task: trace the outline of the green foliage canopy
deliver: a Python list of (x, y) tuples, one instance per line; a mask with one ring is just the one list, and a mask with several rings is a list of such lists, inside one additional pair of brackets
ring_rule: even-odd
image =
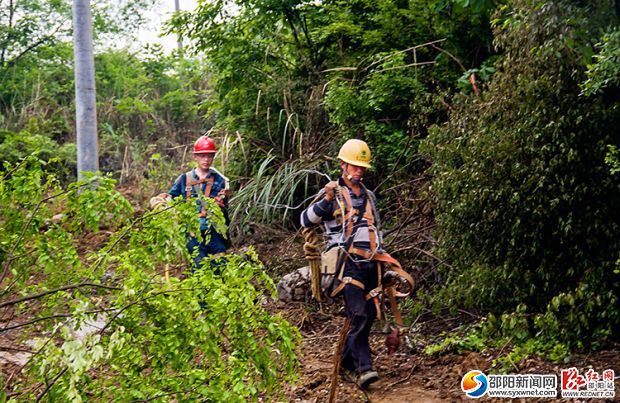
[[(367, 183), (371, 188), (378, 184), (374, 172), (391, 172), (383, 184), (385, 188), (391, 188), (423, 171), (428, 165), (417, 156), (418, 141), (427, 135), (427, 126), (446, 120), (446, 101), (456, 89), (458, 80), (468, 69), (475, 68), (491, 53), (491, 33), (488, 23), (493, 1), (462, 2), (431, 0), (408, 2), (389, 0), (324, 1), (320, 2), (291, 0), (281, 1), (232, 0), (200, 3), (195, 11), (178, 13), (169, 25), (170, 32), (177, 32), (190, 41), (190, 50), (205, 53), (214, 95), (208, 102), (208, 112), (219, 128), (239, 133), (245, 147), (243, 153), (237, 152), (231, 156), (228, 170), (248, 182), (257, 176), (279, 176), (270, 183), (294, 182), (284, 177), (286, 165), (301, 170), (307, 178), (296, 177), (294, 181), (298, 186), (283, 194), (275, 189), (269, 195), (261, 191), (260, 198), (270, 200), (272, 205), (297, 205), (324, 180), (316, 171), (338, 176), (338, 168), (324, 169), (333, 166), (338, 149), (346, 138), (354, 137), (366, 139), (372, 149), (375, 171), (368, 174)], [(237, 197), (243, 211), (255, 201), (250, 192), (243, 192), (247, 197)], [(268, 213), (269, 217), (282, 217), (287, 215)], [(266, 155), (271, 163), (265, 168)]]
[[(366, 135), (373, 144), (393, 135), (397, 143), (412, 124), (419, 130), (428, 122), (428, 116), (421, 116), (417, 121), (420, 104), (429, 101), (427, 92), (453, 86), (460, 75), (458, 66), (448, 56), (429, 46), (412, 47), (443, 38), (451, 50), (461, 55), (477, 47), (478, 59), (488, 53), (483, 40), (491, 37), (486, 23), (489, 10), (484, 7), (478, 12), (453, 2), (429, 1), (405, 3), (390, 0), (345, 2), (267, 1), (244, 0), (201, 3), (195, 12), (180, 13), (171, 21), (170, 30), (178, 32), (192, 40), (193, 50), (205, 52), (212, 72), (211, 80), (216, 92), (212, 112), (218, 114), (218, 122), (229, 129), (242, 131), (262, 155), (273, 148), (285, 160), (293, 156), (302, 158), (322, 152), (329, 134), (333, 133), (332, 122), (340, 132), (338, 139), (354, 135)], [(438, 62), (434, 69), (412, 68), (419, 61)], [(327, 116), (321, 105), (324, 94), (327, 105)], [(378, 162), (386, 154), (379, 151)], [(476, 63), (475, 57), (466, 63)]]

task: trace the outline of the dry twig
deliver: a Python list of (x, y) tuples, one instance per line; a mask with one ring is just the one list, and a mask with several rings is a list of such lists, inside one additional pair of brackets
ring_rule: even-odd
[(384, 392), (386, 392), (393, 387), (410, 379), (413, 373), (419, 364), (415, 363), (416, 364), (412, 365), (411, 369), (407, 376), (403, 378), (391, 383), (387, 386), (384, 388)]

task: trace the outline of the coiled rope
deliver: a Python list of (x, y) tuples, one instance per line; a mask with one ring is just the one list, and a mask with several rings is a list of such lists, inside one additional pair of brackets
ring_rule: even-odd
[(316, 301), (322, 302), (321, 277), (322, 277), (321, 268), (321, 256), (320, 243), (321, 239), (319, 235), (318, 227), (314, 227), (312, 228), (303, 228), (302, 232), (305, 242), (303, 247), (305, 256), (308, 262), (310, 268), (311, 286), (312, 294)]
[[(310, 227), (311, 228), (305, 227), (301, 230), (305, 241), (303, 248), (305, 257), (308, 262), (310, 269), (311, 289), (314, 299), (320, 303), (322, 300), (322, 293), (321, 282), (322, 278), (321, 255), (321, 242), (322, 238), (320, 234), (320, 226)], [(321, 200), (323, 195), (321, 193), (313, 200), (311, 204), (313, 204)]]

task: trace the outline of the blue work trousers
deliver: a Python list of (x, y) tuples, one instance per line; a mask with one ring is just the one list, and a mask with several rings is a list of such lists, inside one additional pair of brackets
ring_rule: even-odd
[[(226, 252), (225, 240), (223, 236), (216, 232), (212, 226), (209, 230), (202, 230), (201, 233), (200, 240), (187, 234), (188, 241), (187, 248), (192, 255), (196, 249), (198, 254), (193, 258), (194, 262), (192, 269), (192, 273), (196, 270), (201, 268), (202, 261), (207, 257), (216, 254)], [(210, 239), (208, 243), (205, 242), (206, 231), (210, 231)]]
[(376, 308), (372, 299), (366, 301), (365, 297), (368, 292), (378, 286), (378, 267), (376, 262), (362, 262), (356, 263), (348, 258), (345, 263), (344, 276), (349, 276), (365, 285), (365, 290), (351, 284), (347, 284), (344, 289), (344, 298), (347, 318), (351, 318), (351, 325), (343, 351), (341, 364), (343, 368), (360, 374), (372, 369), (372, 361), (369, 340), (370, 331), (376, 317)]

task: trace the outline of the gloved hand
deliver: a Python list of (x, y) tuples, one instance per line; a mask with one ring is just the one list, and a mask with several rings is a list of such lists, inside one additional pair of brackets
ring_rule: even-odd
[(160, 194), (151, 198), (149, 202), (150, 208), (153, 210), (164, 207), (171, 199), (171, 196), (167, 193), (160, 193)]
[(329, 181), (324, 187), (325, 194), (325, 198), (327, 201), (331, 201), (334, 199), (335, 195), (335, 190), (338, 186), (338, 182), (336, 181)]
[(390, 287), (394, 286), (398, 283), (400, 279), (397, 273), (393, 271), (389, 270), (391, 271), (386, 271), (383, 275), (381, 281), (383, 287)]
[(222, 208), (226, 207), (225, 206), (225, 199), (227, 196), (227, 191), (224, 189), (223, 189), (219, 191), (217, 195), (214, 199), (218, 205), (219, 206)]

